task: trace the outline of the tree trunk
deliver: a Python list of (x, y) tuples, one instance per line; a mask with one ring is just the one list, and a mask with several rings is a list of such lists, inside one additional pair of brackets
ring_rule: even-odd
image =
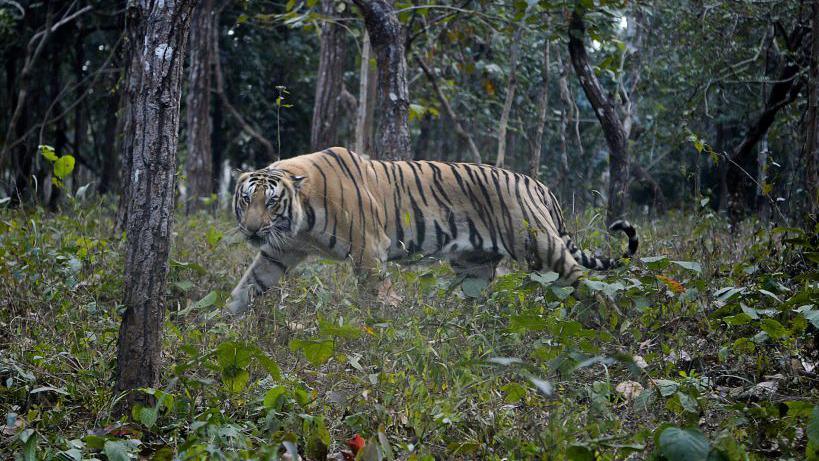
[(363, 41), (361, 57), (359, 84), (359, 95), (356, 116), (355, 139), (355, 149), (358, 153), (371, 154), (373, 145), (372, 132), (376, 84), (376, 75), (373, 68), (370, 64), (371, 52), (371, 46), (369, 38), (369, 34), (365, 31)]
[(509, 77), (507, 89), (498, 129), (498, 147), (496, 161), (496, 166), (503, 167), (505, 160), (507, 139), (506, 141), (509, 117), (514, 99), (517, 85), (517, 63), (519, 51), (519, 43), (523, 27), (519, 25), (514, 34), (511, 49)]
[[(131, 52), (138, 64), (129, 68), (129, 80), (136, 80), (139, 91), (128, 93), (130, 118), (135, 136), (126, 154), (130, 183), (127, 190), (125, 282), (123, 303), (126, 307), (119, 333), (115, 392), (121, 392), (157, 386), (160, 373), (161, 336), (164, 317), (165, 286), (171, 238), (174, 204), (174, 187), (183, 65), (187, 38), (195, 0), (179, 0), (130, 6), (143, 21), (144, 39), (131, 43)], [(136, 402), (147, 402), (147, 395), (130, 391), (118, 409), (121, 413)]]
[(804, 182), (808, 197), (808, 201), (805, 219), (803, 221), (803, 227), (810, 232), (819, 219), (819, 92), (819, 2), (812, 2), (812, 26), (809, 95), (808, 93), (807, 136), (805, 154), (806, 158)]
[[(329, 20), (325, 20), (321, 26), (319, 67), (316, 82), (316, 89), (314, 107), (311, 129), (311, 148), (316, 151), (338, 145), (338, 130), (340, 114), (340, 96), (342, 92), (345, 50), (344, 31), (342, 27)], [(321, 0), (321, 14), (331, 18), (335, 15), (335, 0)]]
[(376, 133), (375, 158), (395, 160), (407, 160), (412, 159), (408, 119), (409, 101), (407, 78), (407, 67), (402, 29), (391, 3), (387, 0), (353, 0), (363, 14), (366, 26), (376, 58), (378, 71), (377, 96), (379, 116)]
[(797, 23), (793, 31), (788, 35), (786, 47), (790, 53), (780, 56), (785, 61), (778, 77), (772, 85), (762, 111), (752, 124), (747, 127), (745, 135), (741, 142), (729, 153), (731, 161), (727, 173), (727, 181), (729, 192), (729, 205), (732, 217), (736, 219), (748, 208), (753, 209), (756, 185), (740, 167), (748, 170), (754, 166), (753, 149), (766, 134), (775, 121), (779, 111), (796, 100), (805, 81), (799, 74), (802, 67), (809, 65), (809, 48), (802, 43), (808, 29)]
[(216, 12), (213, 21), (214, 21), (212, 39), (212, 55), (214, 58), (214, 69), (215, 90), (219, 97), (222, 104), (241, 126), (246, 133), (255, 139), (264, 147), (266, 158), (271, 162), (275, 160), (276, 156), (276, 151), (274, 147), (273, 142), (263, 135), (263, 130), (254, 123), (245, 119), (235, 106), (230, 102), (224, 89), (224, 81), (221, 67), (221, 63), (219, 41), (219, 14), (221, 10)]
[(214, 191), (211, 139), (212, 133), (212, 120), (210, 115), (213, 56), (212, 38), (213, 26), (214, 0), (202, 0), (194, 9), (190, 33), (190, 57), (188, 91), (186, 102), (187, 156), (185, 167), (187, 184), (185, 202), (185, 213), (193, 212), (203, 206), (202, 198), (208, 198)]
[[(538, 180), (542, 148), (542, 144), (548, 106), (549, 80), (550, 52), (550, 41), (547, 30), (544, 46), (544, 51), (542, 73), (542, 84), (537, 104), (538, 112), (536, 131), (533, 143), (533, 148), (528, 167), (529, 175)], [(545, 18), (548, 24), (548, 15)]]
[(622, 122), (619, 117), (613, 102), (605, 94), (590, 65), (584, 42), (585, 38), (585, 25), (581, 14), (577, 9), (572, 12), (569, 34), (569, 50), (573, 66), (582, 87), (602, 127), (609, 150), (609, 187), (607, 217), (607, 223), (619, 218), (624, 214), (628, 189), (629, 169), (629, 162), (627, 148), (627, 137)]
[(463, 141), (467, 143), (473, 162), (481, 164), (481, 155), (472, 137), (463, 127), (460, 120), (457, 116), (437, 83), (436, 77), (420, 56), (416, 55), (416, 60), (430, 82), (437, 96), (447, 115), (450, 119), (454, 127), (456, 133)]

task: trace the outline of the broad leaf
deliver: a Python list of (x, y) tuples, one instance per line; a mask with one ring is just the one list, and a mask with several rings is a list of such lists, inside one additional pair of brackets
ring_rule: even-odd
[(668, 427), (660, 434), (659, 441), (659, 448), (664, 457), (671, 461), (692, 461), (707, 460), (710, 446), (708, 441), (699, 429), (694, 428), (684, 429), (673, 427)]

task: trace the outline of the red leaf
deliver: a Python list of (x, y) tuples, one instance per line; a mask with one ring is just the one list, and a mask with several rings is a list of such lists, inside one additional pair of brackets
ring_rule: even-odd
[(357, 455), (360, 450), (365, 446), (365, 439), (360, 436), (359, 434), (355, 434), (352, 439), (348, 440), (346, 443), (350, 448), (353, 452), (354, 455)]

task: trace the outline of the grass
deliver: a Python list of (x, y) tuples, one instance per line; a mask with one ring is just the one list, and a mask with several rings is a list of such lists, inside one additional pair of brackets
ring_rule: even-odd
[[(163, 358), (166, 370), (158, 389), (145, 390), (157, 396), (156, 408), (139, 408), (120, 422), (110, 416), (116, 343), (119, 322), (124, 241), (112, 234), (110, 204), (74, 205), (62, 214), (0, 210), (0, 410), (7, 417), (0, 440), (0, 458), (125, 459), (129, 456), (151, 459), (274, 459), (298, 454), (308, 459), (342, 459), (355, 433), (367, 441), (358, 459), (706, 459), (801, 459), (815, 455), (819, 426), (819, 359), (816, 245), (798, 231), (769, 230), (748, 222), (730, 231), (727, 222), (706, 210), (671, 214), (639, 224), (640, 258), (610, 273), (592, 273), (574, 295), (550, 282), (551, 274), (530, 275), (511, 267), (485, 291), (452, 289), (452, 272), (445, 264), (389, 268), (398, 298), (392, 307), (361, 298), (351, 265), (319, 260), (304, 264), (275, 291), (258, 300), (250, 314), (236, 320), (222, 316), (221, 305), (253, 255), (233, 231), (232, 218), (220, 215), (177, 216), (169, 282)], [(577, 238), (585, 248), (607, 248), (610, 243), (593, 211), (574, 217)]]

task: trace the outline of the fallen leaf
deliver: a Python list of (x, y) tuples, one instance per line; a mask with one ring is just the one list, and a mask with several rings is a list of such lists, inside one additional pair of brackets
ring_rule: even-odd
[(360, 450), (364, 447), (366, 443), (365, 439), (357, 433), (350, 439), (346, 442), (347, 446), (351, 449), (354, 455), (357, 455)]
[(672, 292), (676, 294), (682, 294), (685, 290), (684, 286), (679, 282), (669, 277), (661, 275), (656, 275), (657, 279), (665, 284)]
[(614, 389), (627, 400), (632, 400), (639, 396), (644, 389), (642, 385), (638, 382), (634, 381), (625, 381), (618, 384)]

